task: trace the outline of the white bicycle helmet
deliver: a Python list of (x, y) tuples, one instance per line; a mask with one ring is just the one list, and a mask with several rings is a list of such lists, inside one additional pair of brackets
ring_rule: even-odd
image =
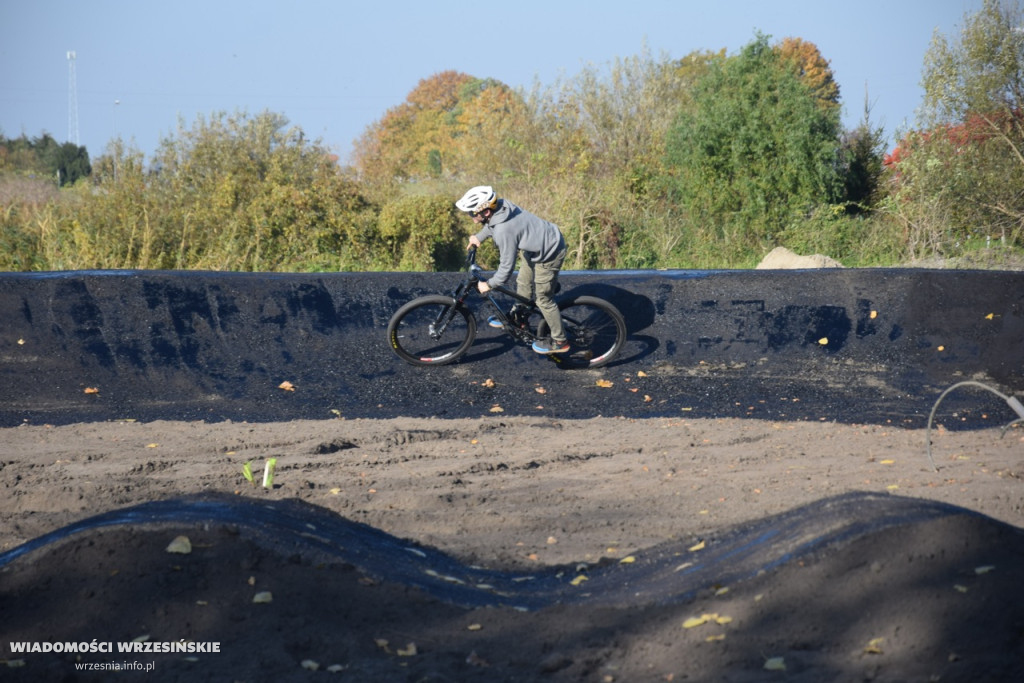
[(492, 186), (476, 186), (467, 191), (455, 204), (458, 209), (467, 213), (476, 213), (485, 209), (494, 209), (497, 205), (497, 198)]

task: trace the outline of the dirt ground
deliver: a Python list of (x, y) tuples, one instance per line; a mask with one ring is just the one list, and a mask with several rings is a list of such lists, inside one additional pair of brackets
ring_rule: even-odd
[[(479, 419), (328, 420), (277, 423), (111, 422), (0, 429), (0, 553), (91, 515), (150, 501), (212, 493), (273, 503), (295, 499), (407, 541), (447, 553), (468, 567), (498, 569), (524, 577), (550, 568), (583, 591), (588, 569), (628, 565), (645, 554), (675, 549), (680, 569), (731, 530), (849, 492), (944, 503), (968, 510), (852, 535), (727, 586), (713, 581), (695, 595), (663, 601), (640, 596), (631, 604), (606, 605), (584, 599), (527, 610), (510, 607), (467, 607), (366, 570), (357, 558), (333, 560), (270, 543), (232, 524), (195, 522), (123, 525), (84, 532), (13, 559), (0, 569), (0, 680), (323, 681), (1021, 681), (1024, 672), (1024, 429), (931, 430), (933, 470), (923, 430), (816, 422), (602, 418), (574, 421), (496, 415)], [(11, 643), (123, 642), (138, 639), (156, 643), (219, 643), (219, 653), (15, 653)], [(253, 486), (241, 474), (248, 461), (258, 481), (269, 458), (277, 458), (272, 488)], [(180, 534), (190, 538), (191, 553), (170, 553), (166, 548)], [(129, 670), (82, 672), (82, 663)], [(253, 602), (267, 592), (272, 602)]]

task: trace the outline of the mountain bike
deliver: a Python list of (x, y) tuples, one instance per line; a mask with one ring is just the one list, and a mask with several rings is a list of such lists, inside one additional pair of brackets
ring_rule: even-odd
[[(442, 365), (454, 362), (463, 356), (474, 343), (477, 333), (477, 321), (467, 302), (470, 294), (477, 291), (477, 283), (485, 279), (482, 268), (476, 262), (476, 247), (468, 249), (466, 263), (467, 277), (462, 280), (451, 295), (425, 295), (404, 304), (391, 318), (387, 327), (387, 335), (392, 349), (402, 360), (414, 365)], [(580, 295), (556, 300), (571, 349), (568, 353), (548, 354), (548, 358), (569, 368), (597, 368), (612, 362), (620, 352), (626, 340), (626, 327), (623, 316), (614, 305), (599, 297)], [(534, 301), (503, 286), (496, 286), (483, 296), (496, 313), (490, 318), (500, 323), (502, 331), (518, 343), (530, 345), (535, 341), (549, 337), (549, 328)], [(499, 293), (514, 300), (510, 308), (503, 308), (493, 294)]]

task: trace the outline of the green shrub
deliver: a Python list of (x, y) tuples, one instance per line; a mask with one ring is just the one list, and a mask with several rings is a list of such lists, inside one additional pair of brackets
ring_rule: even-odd
[(464, 263), (467, 237), (460, 225), (458, 214), (451, 198), (445, 195), (410, 195), (396, 200), (382, 207), (378, 221), (378, 231), (392, 257), (392, 262), (399, 270), (414, 271), (432, 271), (459, 270)]

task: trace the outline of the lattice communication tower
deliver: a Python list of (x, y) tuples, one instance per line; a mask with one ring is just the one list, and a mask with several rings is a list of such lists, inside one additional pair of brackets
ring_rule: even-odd
[(76, 51), (67, 51), (68, 69), (68, 141), (73, 142), (76, 146), (80, 146), (79, 137), (78, 112), (76, 74)]

